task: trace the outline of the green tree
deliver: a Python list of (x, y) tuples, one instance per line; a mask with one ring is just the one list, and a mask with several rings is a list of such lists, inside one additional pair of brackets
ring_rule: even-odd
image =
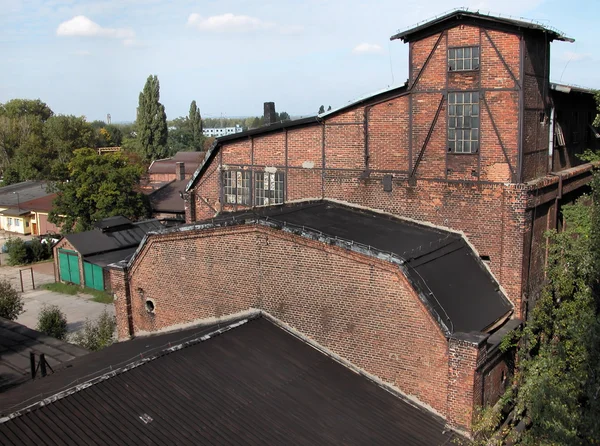
[(97, 351), (110, 345), (114, 342), (115, 336), (116, 322), (115, 317), (111, 315), (105, 310), (97, 319), (93, 321), (86, 319), (83, 329), (74, 334), (70, 341), (87, 349), (93, 351)]
[(147, 80), (143, 90), (139, 96), (139, 105), (137, 111), (137, 130), (139, 142), (144, 156), (147, 160), (151, 160), (165, 158), (168, 152), (167, 145), (168, 132), (166, 115), (164, 106), (159, 102), (160, 98), (160, 88), (159, 81), (156, 75), (150, 75)]
[(52, 210), (49, 215), (49, 221), (60, 226), (63, 233), (85, 231), (93, 228), (93, 223), (104, 218), (119, 215), (135, 220), (148, 215), (148, 202), (146, 197), (135, 189), (144, 170), (142, 166), (130, 163), (124, 154), (118, 153), (99, 155), (92, 149), (80, 149), (75, 151), (74, 157), (68, 165), (68, 171), (69, 181), (57, 183), (57, 191), (58, 195), (54, 202)]
[(37, 330), (47, 335), (61, 340), (65, 339), (67, 332), (67, 320), (66, 316), (57, 305), (52, 305), (48, 306), (44, 306), (40, 312), (38, 317)]
[(195, 150), (201, 150), (203, 139), (202, 128), (202, 121), (199, 108), (197, 107), (195, 99), (191, 102), (188, 119), (195, 147)]
[(48, 120), (54, 113), (47, 104), (38, 99), (33, 100), (23, 99), (13, 99), (2, 105), (0, 105), (0, 115), (4, 115), (10, 118), (17, 118), (27, 116), (34, 116), (44, 122)]
[(324, 105), (321, 105), (319, 108), (318, 114), (321, 114), (325, 112), (325, 108)]
[(16, 291), (8, 280), (2, 279), (0, 282), (0, 317), (10, 320), (16, 320), (23, 311), (24, 304), (21, 295)]

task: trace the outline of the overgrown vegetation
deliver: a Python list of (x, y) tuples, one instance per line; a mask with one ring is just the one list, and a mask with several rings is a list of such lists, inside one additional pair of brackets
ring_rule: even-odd
[(37, 239), (33, 239), (26, 242), (18, 237), (14, 237), (7, 240), (5, 244), (8, 255), (8, 264), (13, 266), (18, 265), (22, 265), (46, 260), (52, 257), (52, 245), (50, 242), (44, 243)]
[(67, 320), (66, 316), (57, 305), (53, 305), (49, 306), (44, 306), (39, 314), (38, 319), (37, 330), (47, 335), (61, 340), (65, 339), (67, 332)]
[(42, 289), (43, 288), (50, 291), (71, 295), (75, 295), (79, 293), (87, 294), (93, 296), (92, 300), (96, 302), (101, 303), (108, 304), (113, 303), (114, 299), (113, 295), (104, 291), (94, 289), (87, 287), (82, 288), (77, 285), (61, 283), (62, 282), (56, 282), (42, 285)]
[(69, 340), (74, 343), (82, 347), (92, 351), (98, 351), (110, 345), (114, 342), (115, 338), (116, 321), (114, 316), (111, 315), (105, 310), (97, 319), (93, 320), (86, 319), (83, 329), (73, 334)]
[(10, 320), (16, 320), (23, 311), (24, 304), (21, 296), (8, 280), (0, 280), (0, 317)]

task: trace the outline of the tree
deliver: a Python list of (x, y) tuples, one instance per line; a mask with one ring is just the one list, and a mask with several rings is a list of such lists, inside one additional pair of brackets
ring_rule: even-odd
[(52, 305), (48, 306), (44, 306), (40, 312), (38, 317), (37, 330), (47, 335), (61, 340), (65, 339), (67, 332), (67, 320), (66, 316), (57, 305)]
[(325, 112), (325, 108), (324, 105), (321, 105), (319, 108), (318, 114), (321, 114)]
[(87, 349), (93, 351), (97, 351), (110, 345), (114, 342), (114, 335), (116, 327), (116, 322), (115, 317), (111, 315), (105, 310), (97, 319), (93, 321), (86, 319), (85, 324), (83, 329), (74, 334), (70, 341)]
[(15, 237), (8, 240), (5, 245), (7, 250), (8, 258), (8, 264), (13, 266), (18, 265), (22, 265), (30, 262), (30, 258), (28, 250), (26, 245), (24, 241), (19, 237)]
[(0, 281), (0, 317), (10, 320), (16, 320), (23, 311), (24, 304), (21, 296), (13, 287), (9, 281), (4, 279)]
[(168, 152), (167, 145), (168, 132), (166, 115), (164, 106), (159, 102), (160, 96), (160, 87), (158, 79), (156, 75), (150, 75), (147, 80), (143, 90), (139, 96), (139, 105), (137, 111), (137, 125), (138, 137), (144, 156), (147, 160), (151, 160), (165, 158)]
[(54, 113), (47, 104), (38, 99), (34, 100), (22, 99), (13, 99), (2, 105), (0, 105), (0, 115), (4, 115), (10, 118), (18, 118), (26, 116), (34, 116), (44, 122), (48, 120)]
[(277, 113), (277, 121), (284, 122), (284, 121), (288, 121), (291, 119), (289, 114), (286, 112), (280, 112), (282, 113)]
[(104, 218), (119, 215), (135, 220), (141, 217), (146, 217), (149, 211), (147, 198), (135, 189), (143, 172), (142, 166), (129, 163), (125, 155), (120, 153), (113, 153), (99, 156), (93, 149), (80, 149), (75, 151), (74, 157), (68, 165), (68, 171), (69, 181), (56, 184), (58, 195), (53, 204), (53, 208), (49, 215), (49, 221), (60, 226), (63, 233), (84, 231), (92, 228), (94, 222)]
[(199, 141), (202, 135), (202, 121), (199, 108), (197, 107), (195, 99), (191, 103), (188, 117), (190, 126), (194, 140)]

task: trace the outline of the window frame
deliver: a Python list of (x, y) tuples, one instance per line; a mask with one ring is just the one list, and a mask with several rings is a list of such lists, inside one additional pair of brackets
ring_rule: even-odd
[[(251, 171), (247, 170), (225, 170), (222, 174), (222, 183), (223, 205), (237, 205), (250, 206), (252, 201), (251, 190), (252, 190), (251, 183)], [(232, 202), (230, 197), (234, 197)]]
[[(463, 155), (469, 155), (476, 154), (480, 151), (481, 131), (481, 96), (479, 91), (472, 90), (466, 91), (456, 91), (448, 92), (447, 99), (447, 152), (452, 154)], [(461, 102), (457, 96), (452, 100), (453, 95), (461, 95)], [(469, 102), (465, 102), (465, 95), (469, 95)], [(464, 110), (468, 107), (470, 114), (466, 115)], [(458, 112), (459, 106), (462, 111), (461, 115)], [(469, 138), (465, 137), (468, 131)], [(476, 103), (473, 95), (476, 95)], [(468, 142), (468, 150), (465, 149)], [(473, 124), (476, 119), (476, 125)], [(461, 127), (458, 123), (462, 123)]]
[[(447, 52), (447, 71), (451, 73), (454, 72), (462, 72), (479, 71), (481, 64), (481, 50), (479, 45), (471, 45), (465, 46), (448, 47)], [(470, 67), (464, 69), (465, 61), (469, 61)], [(465, 50), (469, 50), (470, 56), (465, 57)], [(460, 61), (461, 68), (457, 68)], [(478, 53), (475, 57), (474, 50)], [(454, 56), (451, 58), (451, 51)], [(460, 50), (460, 56), (458, 55)]]
[[(283, 204), (285, 201), (285, 172), (276, 172), (256, 171), (254, 174), (254, 195), (253, 202), (255, 207)], [(268, 184), (267, 188), (264, 187), (265, 183), (265, 178), (268, 178)]]

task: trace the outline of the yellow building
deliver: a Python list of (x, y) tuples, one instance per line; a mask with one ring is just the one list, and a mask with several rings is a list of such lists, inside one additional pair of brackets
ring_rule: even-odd
[(10, 232), (26, 235), (31, 234), (31, 219), (32, 215), (30, 210), (9, 208), (4, 210), (0, 211), (0, 225), (3, 230)]

